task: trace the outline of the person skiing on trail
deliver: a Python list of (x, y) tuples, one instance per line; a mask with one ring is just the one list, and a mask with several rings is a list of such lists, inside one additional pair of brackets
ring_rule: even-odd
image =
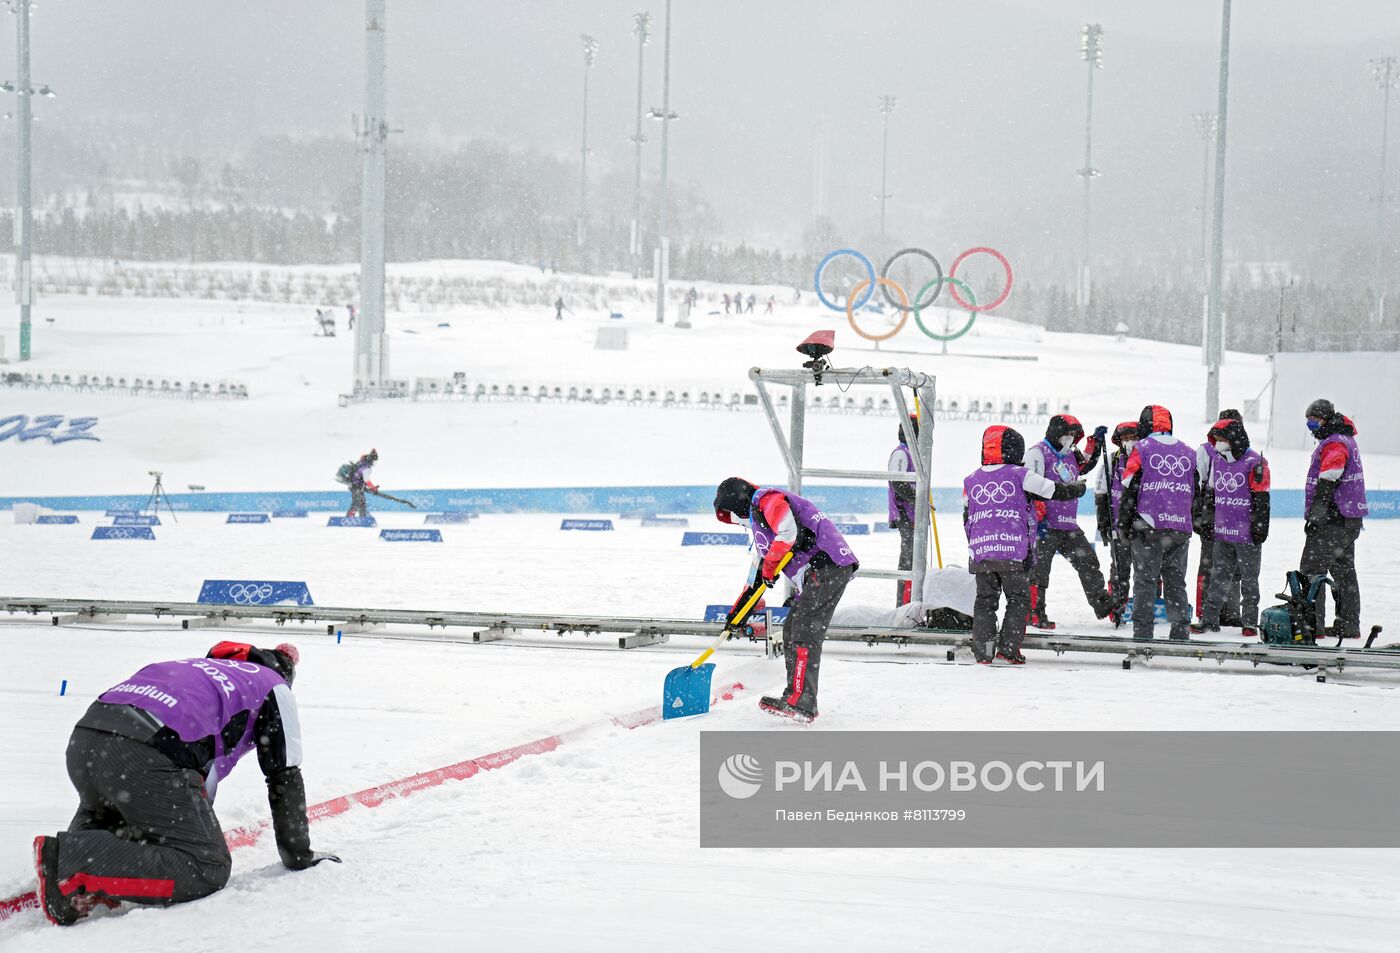
[[(760, 698), (760, 709), (808, 724), (818, 716), (817, 693), (822, 645), (836, 606), (860, 564), (843, 536), (814, 503), (798, 495), (773, 487), (760, 487), (736, 476), (719, 483), (714, 504), (717, 519), (730, 525), (747, 520), (753, 536), (755, 553), (748, 585), (761, 581), (770, 586), (775, 585), (780, 571), (792, 583), (794, 591), (788, 602), (790, 609), (782, 628), (787, 680), (782, 694)], [(779, 570), (789, 552), (792, 558)]]
[[(965, 478), (963, 523), (969, 546), (969, 571), (976, 576), (972, 642), (974, 656), (979, 664), (992, 664), (994, 655), (1014, 665), (1026, 663), (1021, 650), (1030, 608), (1030, 571), (1033, 560), (1035, 514), (1030, 496), (1052, 501), (1074, 501), (1086, 492), (1083, 481), (1054, 482), (1024, 466), (1024, 437), (1012, 428), (996, 424), (983, 431), (980, 467)], [(1003, 592), (1007, 600), (999, 632), (996, 613)]]
[[(1035, 503), (1038, 520), (1034, 570), (1031, 583), (1031, 626), (1048, 630), (1057, 628), (1046, 612), (1047, 592), (1054, 556), (1063, 554), (1078, 574), (1086, 598), (1098, 619), (1108, 617), (1118, 603), (1126, 602), (1126, 595), (1110, 595), (1095, 551), (1077, 522), (1078, 503), (1076, 499)], [(1095, 430), (1086, 447), (1089, 452), (1087, 457), (1075, 446), (1085, 435), (1078, 418), (1067, 414), (1057, 414), (1050, 418), (1045, 438), (1025, 453), (1025, 465), (1030, 471), (1058, 483), (1075, 482), (1096, 467), (1102, 454), (1107, 428), (1101, 426)]]
[(278, 853), (285, 867), (298, 871), (338, 857), (311, 849), (304, 785), (300, 770), (302, 747), (297, 709), (291, 689), (300, 653), (289, 643), (268, 650), (242, 643), (219, 642), (204, 657), (152, 663), (98, 697), (74, 727), (66, 751), (67, 773), (79, 796), (79, 807), (66, 832), (35, 837), (33, 846), (39, 898), (45, 916), (56, 925), (71, 925), (100, 905), (113, 907), (123, 902), (164, 906), (203, 898), (225, 887), (231, 872), (231, 855), (213, 808), (218, 786), (243, 756), (254, 750), (265, 778)]
[[(889, 481), (887, 485), (888, 518), (891, 528), (897, 530), (900, 536), (900, 549), (897, 569), (910, 570), (913, 564), (913, 540), (915, 524), (915, 500), (916, 484), (908, 481)], [(911, 449), (908, 445), (903, 426), (898, 428), (898, 444), (889, 457), (887, 469), (892, 472), (913, 472), (915, 468)], [(912, 584), (906, 580), (901, 580), (897, 589), (896, 608), (912, 602)], [(910, 414), (909, 421), (916, 440), (918, 432), (918, 417)]]
[(564, 310), (566, 308), (565, 303), (561, 296), (556, 299), (554, 305), (556, 312), (556, 320), (562, 320)]
[(1192, 634), (1220, 631), (1225, 603), (1233, 587), (1239, 588), (1240, 598), (1238, 618), (1244, 637), (1257, 637), (1261, 549), (1269, 533), (1271, 511), (1269, 466), (1266, 459), (1250, 446), (1248, 435), (1241, 420), (1223, 416), (1208, 432), (1213, 452), (1211, 467), (1202, 480), (1203, 494), (1211, 494), (1213, 556), (1200, 620), (1189, 627)]
[(1162, 585), (1172, 640), (1189, 640), (1190, 601), (1185, 582), (1192, 525), (1192, 506), (1198, 487), (1194, 452), (1172, 434), (1173, 425), (1171, 413), (1161, 405), (1147, 405), (1141, 412), (1138, 425), (1138, 442), (1125, 463), (1122, 480), (1124, 487), (1118, 525), (1131, 542), (1133, 557), (1133, 627), (1135, 640), (1152, 640), (1158, 579)]
[[(1110, 550), (1110, 572), (1108, 580), (1108, 591), (1117, 597), (1130, 593), (1132, 554), (1127, 537), (1118, 530), (1117, 523), (1123, 492), (1122, 475), (1127, 459), (1137, 442), (1137, 421), (1124, 421), (1115, 426), (1111, 439), (1117, 448), (1098, 472), (1095, 490), (1097, 525), (1100, 539)], [(1122, 623), (1121, 610), (1111, 614), (1115, 625)]]
[[(1311, 582), (1330, 573), (1336, 587), (1336, 612), (1331, 634), (1339, 637), (1360, 638), (1360, 590), (1355, 565), (1355, 544), (1368, 511), (1364, 475), (1354, 422), (1337, 412), (1329, 400), (1318, 398), (1306, 410), (1307, 427), (1318, 442), (1311, 458), (1305, 486), (1305, 542), (1299, 568)], [(1325, 589), (1320, 589), (1317, 601), (1319, 626), (1325, 611)]]
[[(1214, 509), (1215, 501), (1210, 475), (1214, 465), (1221, 457), (1216, 447), (1215, 423), (1206, 436), (1206, 440), (1196, 450), (1198, 485), (1200, 489), (1193, 507), (1193, 530), (1201, 542), (1195, 593), (1195, 614), (1198, 621), (1203, 619), (1207, 588), (1212, 574), (1213, 546), (1215, 515)], [(1237, 578), (1229, 588), (1225, 602), (1221, 605), (1220, 625), (1241, 626), (1240, 599), (1240, 583)], [(1232, 420), (1243, 423), (1243, 417), (1237, 409), (1227, 409), (1220, 412), (1219, 421)]]
[(342, 466), (341, 471), (347, 478), (341, 482), (347, 482), (351, 496), (351, 504), (346, 513), (347, 517), (363, 517), (368, 515), (364, 492), (377, 493), (379, 488), (368, 479), (368, 472), (378, 460), (377, 449), (372, 449), (356, 461)]

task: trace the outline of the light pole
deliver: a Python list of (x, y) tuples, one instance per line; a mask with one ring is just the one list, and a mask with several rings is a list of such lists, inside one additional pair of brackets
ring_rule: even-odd
[(385, 320), (385, 205), (388, 125), (385, 116), (385, 0), (366, 0), (366, 67), (365, 116), (357, 129), (363, 155), (362, 180), (362, 251), (360, 275), (360, 310), (355, 330), (354, 374), (355, 390), (371, 395), (378, 391), (389, 372)]
[(33, 120), (31, 102), (34, 95), (54, 96), (53, 90), (46, 84), (36, 91), (31, 85), (30, 66), (29, 19), (31, 4), (28, 0), (8, 0), (9, 10), (17, 15), (17, 82), (0, 84), (0, 90), (16, 93), (18, 103), (17, 116), (17, 185), (15, 229), (16, 261), (15, 299), (20, 309), (19, 360), (26, 361), (32, 357), (32, 311), (33, 299), (31, 253), (32, 243), (32, 198), (31, 175), (32, 161), (31, 138)]
[(587, 163), (589, 154), (587, 140), (589, 78), (598, 48), (598, 43), (595, 38), (587, 34), (581, 34), (584, 64), (583, 109), (581, 156), (580, 196), (576, 239), (578, 247), (582, 248), (584, 244), (587, 224)]
[(883, 136), (881, 186), (879, 195), (880, 209), (880, 252), (883, 257), (886, 249), (886, 201), (890, 196), (887, 190), (887, 166), (889, 117), (896, 107), (896, 97), (892, 95), (881, 95), (878, 109), (883, 117)]
[(651, 15), (647, 12), (640, 12), (633, 15), (633, 33), (638, 39), (637, 100), (636, 111), (636, 128), (631, 140), (634, 144), (635, 152), (634, 213), (632, 223), (630, 249), (632, 261), (632, 275), (635, 280), (640, 277), (641, 263), (641, 225), (642, 144), (646, 141), (642, 131), (643, 107), (643, 79), (644, 49), (650, 37)]
[(663, 77), (663, 100), (660, 110), (654, 108), (649, 111), (650, 116), (662, 122), (659, 201), (658, 206), (658, 256), (656, 272), (657, 284), (656, 306), (657, 322), (664, 323), (666, 307), (665, 295), (669, 266), (669, 246), (666, 232), (667, 218), (667, 189), (669, 124), (678, 117), (669, 107), (671, 16), (671, 0), (666, 0), (664, 34)]
[(1092, 180), (1102, 174), (1092, 164), (1092, 115), (1094, 70), (1102, 68), (1102, 42), (1103, 28), (1098, 24), (1085, 24), (1081, 30), (1081, 57), (1087, 64), (1086, 132), (1084, 165), (1077, 173), (1083, 180), (1082, 250), (1078, 294), (1078, 302), (1081, 321), (1087, 322), (1090, 299), (1091, 280), (1090, 275), (1090, 185)]
[(1207, 371), (1206, 421), (1218, 419), (1219, 403), (1220, 369), (1223, 353), (1222, 293), (1223, 289), (1223, 223), (1228, 101), (1229, 45), (1231, 0), (1223, 0), (1217, 111), (1212, 248), (1207, 309), (1206, 356)]
[(1383, 91), (1383, 114), (1379, 177), (1377, 195), (1377, 221), (1376, 225), (1377, 243), (1375, 272), (1376, 296), (1376, 308), (1375, 319), (1378, 324), (1383, 322), (1386, 292), (1385, 285), (1385, 231), (1386, 179), (1390, 90), (1400, 85), (1400, 60), (1393, 56), (1372, 59), (1370, 63), (1374, 78)]
[(1193, 120), (1197, 131), (1203, 143), (1203, 163), (1201, 213), (1201, 260), (1202, 294), (1205, 295), (1209, 286), (1208, 249), (1209, 172), (1210, 147), (1216, 131), (1217, 119), (1216, 113), (1194, 113)]

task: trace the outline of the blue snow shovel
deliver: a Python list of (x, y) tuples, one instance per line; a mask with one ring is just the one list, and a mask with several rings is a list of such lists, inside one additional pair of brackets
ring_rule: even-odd
[[(742, 594), (716, 640), (689, 665), (671, 670), (666, 676), (663, 687), (663, 719), (672, 719), (707, 713), (710, 709), (712, 676), (716, 665), (707, 661), (724, 642), (740, 629), (769, 588), (761, 578)], [(792, 557), (791, 551), (784, 555), (774, 572), (775, 576), (785, 567)]]

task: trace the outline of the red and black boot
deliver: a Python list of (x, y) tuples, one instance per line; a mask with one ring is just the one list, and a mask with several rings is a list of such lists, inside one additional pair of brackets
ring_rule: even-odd
[(1031, 627), (1043, 630), (1052, 630), (1056, 629), (1056, 623), (1048, 619), (1045, 609), (1045, 596), (1044, 587), (1037, 585), (1030, 585), (1031, 610), (1026, 623)]
[(83, 916), (62, 893), (57, 882), (58, 839), (54, 837), (41, 835), (35, 838), (33, 845), (35, 868), (38, 880), (37, 895), (46, 918), (52, 923), (59, 926), (68, 926), (74, 924)]
[(788, 671), (788, 680), (784, 693), (779, 696), (763, 696), (758, 707), (773, 714), (791, 718), (802, 723), (809, 723), (817, 717), (817, 688), (821, 651), (821, 643), (789, 643), (783, 648)]

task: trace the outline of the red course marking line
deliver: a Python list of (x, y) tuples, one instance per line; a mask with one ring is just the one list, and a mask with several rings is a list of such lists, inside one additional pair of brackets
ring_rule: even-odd
[[(568, 741), (576, 740), (589, 732), (595, 726), (584, 726), (440, 768), (400, 779), (310, 806), (307, 811), (309, 823), (344, 813), (356, 804), (373, 809), (391, 800), (441, 785), (450, 780), (467, 780), (481, 772), (504, 767), (528, 755), (543, 754), (555, 750)], [(660, 707), (650, 707), (635, 712), (611, 717), (610, 724), (632, 730), (662, 721)], [(224, 834), (230, 850), (253, 845), (270, 826), (270, 821), (230, 830)], [(31, 891), (22, 895), (0, 900), (0, 922), (28, 909), (39, 909), (37, 894)], [(746, 688), (741, 682), (734, 682), (720, 691), (713, 702), (731, 700)]]

